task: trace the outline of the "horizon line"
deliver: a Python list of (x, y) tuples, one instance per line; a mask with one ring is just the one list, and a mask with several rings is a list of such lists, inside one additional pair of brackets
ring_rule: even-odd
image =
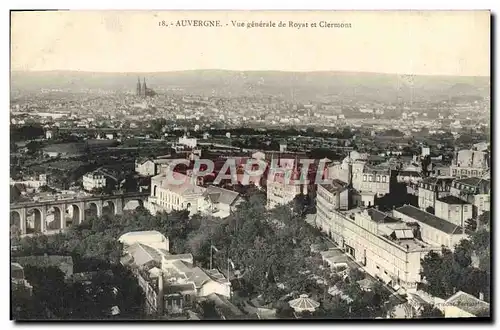
[(299, 74), (316, 73), (342, 73), (365, 74), (394, 75), (392, 76), (409, 76), (432, 77), (452, 77), (475, 78), (491, 78), (491, 74), (487, 75), (464, 75), (442, 74), (425, 74), (403, 73), (373, 72), (375, 71), (354, 71), (332, 70), (313, 70), (309, 71), (277, 70), (268, 69), (260, 70), (243, 70), (221, 69), (214, 68), (212, 69), (196, 69), (174, 70), (148, 71), (95, 71), (73, 70), (62, 69), (46, 70), (10, 70), (10, 73), (52, 73), (56, 72), (79, 73), (106, 74), (125, 74), (138, 75), (151, 74), (174, 73), (205, 71), (214, 71), (237, 72), (241, 73), (246, 72), (257, 73), (255, 72), (295, 73)]

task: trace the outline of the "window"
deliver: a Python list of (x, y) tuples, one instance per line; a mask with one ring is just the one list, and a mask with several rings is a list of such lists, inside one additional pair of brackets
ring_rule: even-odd
[(367, 176), (365, 175), (363, 175), (363, 181), (366, 182), (367, 180)]
[(369, 175), (369, 182), (372, 182), (373, 180), (373, 176), (371, 175)]
[(384, 176), (386, 175), (382, 176), (382, 182), (384, 182), (385, 184), (386, 180), (386, 176)]
[(467, 204), (466, 206), (465, 204), (463, 209), (465, 213), (466, 211), (467, 213), (468, 209)]
[(377, 175), (376, 180), (378, 182), (380, 182), (380, 175)]

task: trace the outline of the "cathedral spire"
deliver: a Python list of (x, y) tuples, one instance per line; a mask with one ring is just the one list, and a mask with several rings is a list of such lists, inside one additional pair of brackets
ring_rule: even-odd
[(147, 88), (146, 84), (145, 77), (143, 77), (142, 91), (142, 95), (145, 96), (147, 95)]
[(137, 81), (136, 94), (137, 96), (141, 96), (141, 86), (140, 79), (141, 78), (137, 77)]

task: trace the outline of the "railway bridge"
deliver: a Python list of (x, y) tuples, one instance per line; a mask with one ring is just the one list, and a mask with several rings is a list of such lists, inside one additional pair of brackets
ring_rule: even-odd
[[(133, 193), (129, 193), (109, 195), (101, 195), (69, 198), (19, 203), (12, 203), (10, 206), (10, 222), (11, 228), (15, 225), (22, 235), (32, 232), (45, 233), (49, 230), (60, 229), (64, 229), (70, 226), (80, 224), (89, 216), (101, 216), (105, 211), (114, 214), (122, 214), (125, 207), (130, 201), (137, 201), (141, 207), (144, 201), (149, 195), (149, 193)], [(53, 220), (49, 224), (48, 221), (53, 215)]]

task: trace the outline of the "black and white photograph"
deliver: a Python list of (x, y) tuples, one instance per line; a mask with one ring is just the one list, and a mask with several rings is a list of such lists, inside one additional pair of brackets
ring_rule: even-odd
[(10, 319), (14, 321), (214, 321), (237, 320), (298, 322), (306, 320), (355, 321), (492, 320), (491, 187), (492, 158), (491, 45), (491, 13), (487, 10), (324, 11), (190, 10), (14, 10), (10, 12)]

